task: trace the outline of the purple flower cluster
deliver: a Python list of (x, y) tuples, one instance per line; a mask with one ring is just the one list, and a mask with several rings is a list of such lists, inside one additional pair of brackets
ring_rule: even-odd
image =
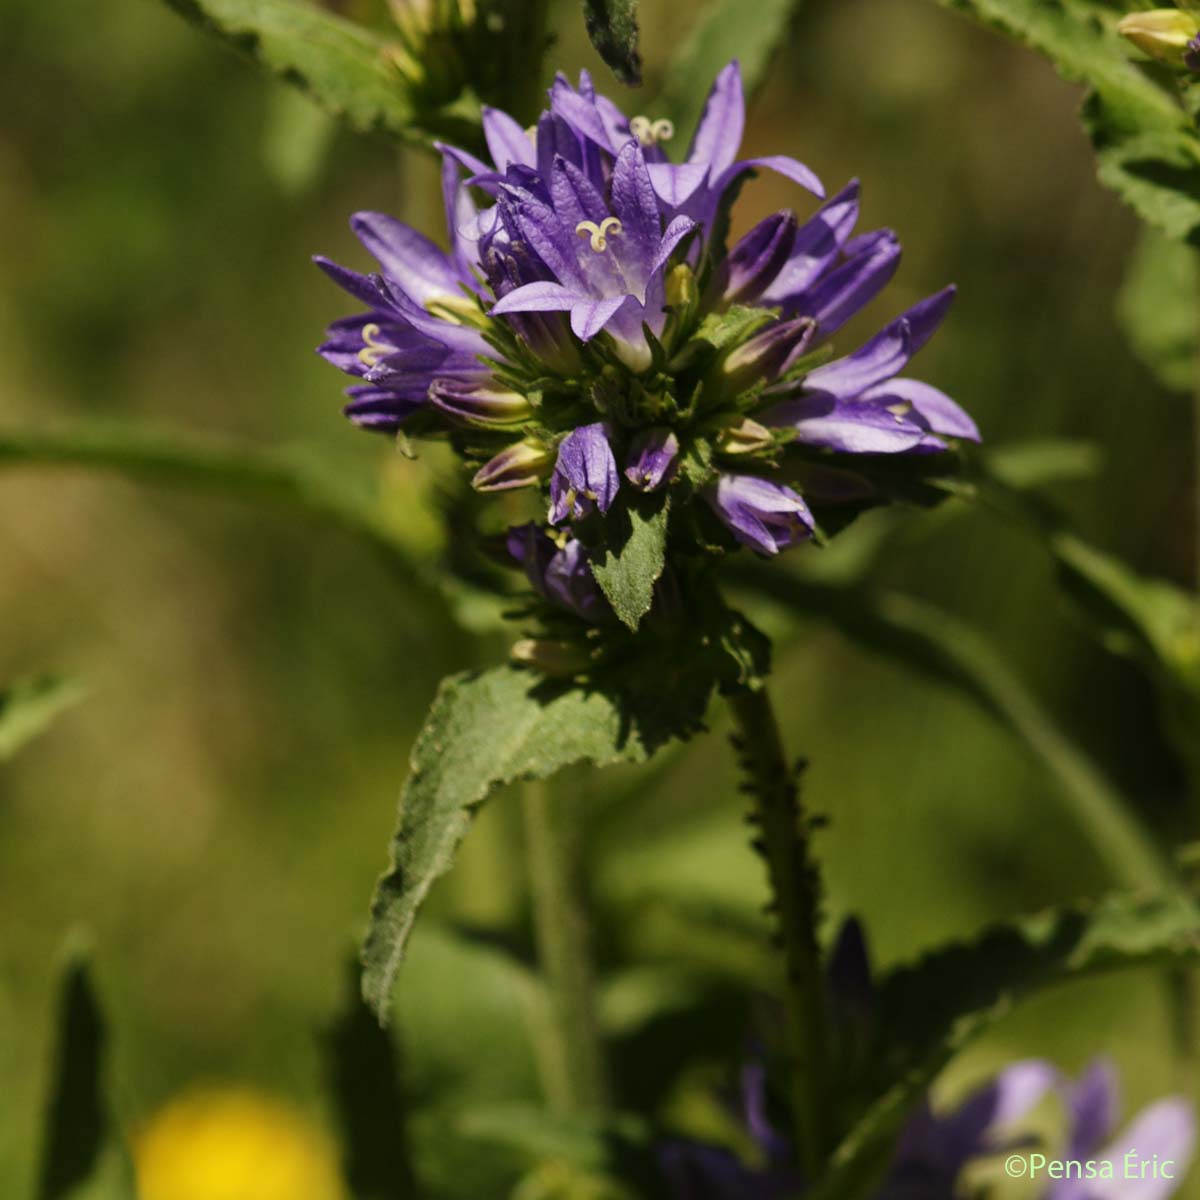
[[(380, 268), (365, 276), (318, 257), (317, 263), (362, 305), (361, 313), (334, 322), (319, 353), (355, 379), (345, 413), (358, 425), (376, 431), (447, 437), (476, 466), (473, 483), (480, 492), (536, 487), (548, 493), (548, 526), (571, 531), (592, 522), (586, 545), (597, 543), (596, 523), (624, 498), (670, 488), (673, 512), (696, 496), (736, 541), (766, 556), (813, 537), (817, 523), (786, 467), (798, 457), (861, 465), (880, 455), (921, 455), (948, 449), (947, 439), (979, 439), (972, 420), (940, 390), (900, 375), (942, 322), (954, 294), (950, 287), (908, 310), (850, 355), (834, 359), (829, 339), (882, 290), (896, 270), (901, 247), (888, 229), (856, 234), (860, 187), (853, 181), (803, 222), (789, 210), (765, 218), (726, 252), (721, 230), (740, 181), (759, 168), (774, 171), (821, 198), (823, 187), (808, 167), (786, 156), (739, 158), (746, 111), (737, 62), (720, 73), (684, 160), (672, 162), (663, 146), (674, 134), (670, 121), (626, 116), (582, 74), (577, 88), (560, 76), (549, 91), (549, 107), (529, 130), (501, 111), (484, 108), (483, 130), (491, 161), (442, 145), (448, 250), (382, 213), (358, 213), (351, 225)], [(543, 562), (562, 573), (564, 562), (532, 550), (532, 534), (516, 538), (538, 593), (561, 605), (563, 589), (537, 574)], [(691, 549), (713, 548), (690, 522)], [(570, 561), (587, 565), (582, 545)], [(577, 596), (565, 607), (584, 616)]]
[[(1058, 1165), (1053, 1172), (1040, 1168), (1044, 1185), (1035, 1194), (1045, 1200), (1167, 1200), (1181, 1187), (1195, 1149), (1196, 1125), (1192, 1103), (1181, 1097), (1163, 1099), (1143, 1109), (1115, 1138), (1119, 1105), (1116, 1075), (1108, 1061), (1096, 1059), (1078, 1080), (1070, 1080), (1047, 1061), (1034, 1059), (1015, 1062), (949, 1112), (935, 1114), (925, 1100), (905, 1126), (888, 1172), (875, 1195), (877, 1200), (946, 1200), (961, 1193), (959, 1183), (968, 1166), (1017, 1151), (1026, 1172), (1033, 1152)], [(803, 1195), (803, 1182), (792, 1165), (790, 1147), (767, 1117), (766, 1074), (758, 1064), (742, 1069), (740, 1107), (745, 1129), (758, 1151), (758, 1164), (748, 1165), (726, 1149), (692, 1143), (672, 1142), (661, 1154), (662, 1166), (675, 1200), (790, 1200)], [(1020, 1123), (1049, 1095), (1057, 1095), (1068, 1117), (1065, 1144), (1049, 1151), (1018, 1135)]]

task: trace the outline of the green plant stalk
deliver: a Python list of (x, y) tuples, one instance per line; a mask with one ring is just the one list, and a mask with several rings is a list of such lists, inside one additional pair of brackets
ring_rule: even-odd
[(523, 784), (523, 808), (530, 885), (538, 952), (547, 992), (552, 1025), (544, 1071), (544, 1084), (550, 1108), (565, 1115), (602, 1111), (608, 1100), (608, 1080), (596, 1006), (596, 989), (577, 797), (554, 791), (546, 782), (534, 781)]
[(818, 869), (809, 852), (809, 824), (800, 807), (797, 771), (787, 758), (774, 708), (765, 687), (733, 693), (729, 701), (736, 731), (734, 740), (755, 806), (751, 818), (758, 831), (756, 847), (766, 862), (784, 969), (784, 999), (797, 1150), (802, 1173), (810, 1179), (818, 1176), (828, 1144), (825, 1127), (828, 1064), (824, 982), (817, 932), (820, 912), (820, 883)]

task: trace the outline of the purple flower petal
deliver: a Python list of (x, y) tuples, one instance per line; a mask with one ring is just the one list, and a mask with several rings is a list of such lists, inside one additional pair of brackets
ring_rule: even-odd
[(428, 300), (441, 296), (461, 296), (460, 277), (448, 255), (427, 238), (404, 224), (384, 214), (372, 212), (358, 212), (351, 217), (351, 226), (356, 236), (378, 261), (389, 280), (402, 288), (413, 301), (423, 306)]
[(653, 491), (670, 480), (677, 465), (679, 454), (679, 443), (675, 433), (662, 427), (644, 430), (633, 439), (624, 475), (636, 487), (644, 491)]
[(825, 189), (819, 178), (808, 167), (791, 157), (775, 155), (759, 157), (736, 162), (717, 177), (714, 190), (718, 195), (722, 194), (741, 176), (749, 171), (761, 168), (770, 170), (798, 184), (820, 199), (825, 198)]
[(648, 162), (647, 167), (652, 184), (660, 200), (670, 208), (678, 208), (691, 198), (708, 176), (709, 168), (705, 163), (691, 163), (677, 164), (665, 162)]
[(858, 221), (860, 186), (857, 180), (853, 180), (798, 230), (789, 260), (761, 301), (766, 304), (780, 304), (789, 310), (802, 302), (805, 292), (837, 258)]
[(599, 300), (587, 298), (577, 300), (571, 308), (570, 322), (572, 330), (581, 341), (587, 342), (604, 328), (607, 323), (618, 313), (630, 298), (624, 295), (611, 298)]
[(911, 334), (907, 323), (902, 317), (888, 326), (851, 355), (818, 368), (808, 374), (804, 382), (805, 391), (825, 392), (842, 399), (855, 399), (868, 389), (889, 379), (903, 369), (912, 355)]
[(907, 404), (925, 421), (934, 433), (976, 442), (981, 440), (977, 426), (958, 404), (938, 389), (917, 380), (895, 378), (866, 390), (861, 397), (885, 408)]
[(902, 318), (908, 321), (911, 337), (911, 352), (914, 356), (931, 338), (946, 316), (955, 298), (957, 291), (956, 286), (950, 285), (912, 307)]
[(614, 167), (611, 187), (614, 214), (621, 223), (618, 252), (628, 283), (627, 290), (643, 301), (652, 264), (662, 239), (662, 228), (657, 199), (640, 145), (632, 140), (621, 149)]
[(1065, 1090), (1070, 1119), (1068, 1139), (1068, 1158), (1082, 1160), (1089, 1158), (1113, 1132), (1118, 1118), (1119, 1101), (1116, 1071), (1112, 1063), (1105, 1059), (1099, 1059), (1091, 1063), (1081, 1078)]
[(727, 259), (728, 280), (723, 297), (730, 303), (750, 303), (759, 297), (772, 283), (789, 256), (797, 228), (795, 214), (785, 210), (768, 216), (747, 233), (734, 247)]
[(557, 460), (551, 478), (551, 504), (549, 518), (552, 524), (560, 524), (570, 516), (582, 517), (594, 508), (607, 513), (618, 492), (620, 481), (616, 464), (604, 425), (600, 422), (576, 428), (559, 445)]
[(711, 90), (687, 156), (688, 163), (707, 164), (713, 177), (718, 176), (733, 164), (743, 136), (745, 120), (745, 103), (739, 63), (735, 59), (720, 72)]
[(904, 453), (918, 446), (928, 432), (923, 426), (891, 413), (875, 404), (858, 399), (844, 400), (825, 393), (808, 393), (773, 408), (762, 416), (771, 425), (793, 427), (798, 443), (849, 454), (881, 454)]
[(527, 284), (506, 293), (490, 310), (493, 316), (524, 312), (568, 311), (576, 305), (586, 301), (586, 297), (558, 283), (546, 281)]
[(879, 294), (895, 274), (901, 255), (900, 243), (892, 231), (884, 230), (859, 241), (855, 254), (846, 263), (824, 276), (794, 308), (796, 314), (812, 316), (817, 320), (822, 338), (831, 336), (847, 321)]
[(482, 124), (489, 151), (498, 170), (502, 173), (513, 163), (531, 167), (536, 167), (536, 154), (532, 141), (517, 121), (503, 111), (484, 105), (482, 109)]
[(704, 490), (703, 495), (717, 515), (739, 542), (762, 554), (769, 556), (811, 537), (815, 524), (806, 504), (801, 497), (789, 488), (755, 476), (736, 474), (722, 474), (716, 484)]

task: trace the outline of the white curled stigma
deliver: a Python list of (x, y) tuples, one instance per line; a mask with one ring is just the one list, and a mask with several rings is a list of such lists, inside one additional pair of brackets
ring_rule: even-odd
[(373, 323), (367, 323), (362, 330), (362, 339), (365, 344), (363, 349), (359, 351), (358, 357), (361, 362), (368, 367), (373, 367), (384, 358), (395, 352), (395, 348), (379, 339), (381, 332), (380, 325)]
[(672, 121), (666, 118), (661, 118), (653, 121), (644, 115), (637, 115), (630, 120), (630, 130), (642, 146), (650, 147), (660, 142), (669, 140), (674, 137), (675, 129)]
[(598, 224), (586, 220), (579, 223), (575, 231), (579, 236), (589, 238), (591, 250), (598, 253), (604, 252), (608, 247), (608, 237), (619, 235), (622, 231), (622, 224), (620, 220), (614, 217), (607, 217)]

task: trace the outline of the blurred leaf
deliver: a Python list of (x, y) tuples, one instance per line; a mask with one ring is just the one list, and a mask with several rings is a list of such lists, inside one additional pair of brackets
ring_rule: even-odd
[(1129, 806), (1080, 747), (1071, 741), (1009, 666), (1004, 654), (977, 630), (945, 611), (896, 593), (875, 595), (856, 585), (821, 583), (757, 571), (738, 574), (738, 581), (791, 608), (828, 620), (853, 640), (965, 695), (1022, 741), (1058, 781), (1064, 803), (1098, 855), (1124, 886), (1170, 886), (1174, 877), (1168, 861), (1142, 827)]
[(875, 1034), (860, 1117), (835, 1154), (830, 1173), (817, 1195), (824, 1200), (853, 1195), (885, 1165), (895, 1136), (914, 1103), (946, 1063), (971, 1040), (1035, 992), (1053, 984), (1106, 971), (1151, 965), (1184, 965), (1200, 961), (1200, 914), (1191, 900), (1178, 896), (1152, 900), (1117, 895), (1092, 908), (1054, 909), (1030, 918), (995, 926), (973, 940), (935, 950), (911, 966), (892, 971), (881, 983), (873, 1017)]
[(975, 483), (979, 497), (1041, 538), (1054, 560), (1063, 589), (1110, 651), (1135, 658), (1147, 669), (1157, 690), (1167, 731), (1190, 777), (1193, 791), (1200, 800), (1200, 599), (1167, 581), (1143, 578), (1121, 561), (1087, 544), (1071, 531), (1062, 514), (1039, 497), (1013, 490), (982, 466)]
[[(513, 1194), (519, 1200), (623, 1200), (652, 1194), (661, 1183), (649, 1151), (649, 1132), (638, 1119), (631, 1116), (597, 1117), (560, 1115), (534, 1105), (510, 1104), (467, 1109), (460, 1124), (467, 1136), (505, 1145), (519, 1152), (537, 1171)], [(638, 1186), (636, 1192), (627, 1190), (625, 1184)]]
[(1200, 386), (1200, 257), (1174, 243), (1155, 230), (1145, 228), (1140, 236), (1118, 302), (1118, 315), (1134, 352), (1168, 390), (1188, 393)]
[(78, 951), (69, 958), (60, 981), (57, 1032), (52, 1089), (48, 1101), (37, 1192), (37, 1200), (83, 1200), (83, 1196), (99, 1200), (133, 1200), (134, 1190), (130, 1169), (123, 1155), (106, 1155), (113, 1142), (112, 1118), (105, 1096), (106, 1029), (86, 960)]
[(1094, 443), (1061, 439), (1012, 443), (990, 448), (983, 452), (991, 474), (1013, 488), (1022, 490), (1059, 482), (1093, 478), (1103, 465), (1103, 452)]
[(632, 630), (636, 630), (641, 620), (651, 609), (654, 586), (664, 570), (668, 512), (668, 497), (665, 490), (629, 498), (624, 494), (631, 489), (625, 489), (605, 520), (607, 534), (603, 546), (592, 559), (593, 574), (621, 621)]
[(405, 1200), (417, 1193), (408, 1151), (405, 1102), (397, 1064), (397, 1052), (387, 1031), (380, 1026), (362, 1001), (357, 962), (351, 962), (343, 1009), (326, 1034), (325, 1045), (329, 1083), (343, 1149), (345, 1178), (356, 1200)]
[(389, 43), (374, 31), (303, 0), (165, 0), (192, 21), (254, 57), (269, 72), (302, 89), (334, 116), (342, 117), (359, 132), (380, 132), (410, 140), (424, 141), (430, 131), (455, 136), (460, 126), (469, 128), (470, 121), (449, 114), (431, 131), (429, 114), (415, 115), (400, 73), (389, 59)]
[(734, 58), (738, 58), (747, 99), (752, 98), (763, 81), (772, 60), (786, 40), (799, 0), (757, 0), (751, 17), (744, 0), (708, 0), (690, 20), (687, 32), (667, 65), (660, 94), (652, 109), (656, 115), (664, 114), (673, 119), (680, 135), (699, 120), (715, 76)]
[(290, 90), (276, 89), (270, 93), (262, 146), (264, 165), (278, 187), (286, 196), (297, 197), (310, 190), (319, 178), (335, 136), (336, 126), (329, 116), (303, 95)]
[(638, 0), (583, 0), (584, 19), (589, 37), (602, 58), (612, 69), (620, 81), (630, 86), (640, 86), (642, 64), (638, 46), (639, 36), (637, 17)]
[(476, 810), (497, 787), (523, 779), (542, 779), (569, 765), (586, 761), (599, 766), (619, 761), (641, 761), (648, 752), (641, 733), (610, 695), (576, 686), (555, 686), (526, 671), (504, 665), (482, 673), (457, 675), (443, 682), (411, 756), (412, 771), (401, 798), (398, 827), (393, 842), (391, 867), (378, 884), (364, 950), (364, 996), (382, 1021), (416, 915), (434, 881), (446, 872)]
[(77, 680), (51, 675), (43, 675), (18, 680), (0, 689), (0, 762), (8, 760), (25, 744), (39, 735), (63, 712), (78, 703), (86, 692)]
[(341, 527), (364, 539), (391, 565), (407, 577), (432, 584), (429, 569), (415, 559), (386, 520), (374, 496), (307, 461), (277, 450), (262, 450), (181, 430), (165, 431), (96, 427), (79, 427), (60, 430), (0, 430), (0, 468), (29, 465), (75, 466), (112, 471), (145, 481), (202, 488), (287, 504)]
[(1083, 108), (1083, 121), (1097, 154), (1099, 179), (1122, 196), (1142, 217), (1173, 239), (1200, 237), (1200, 135), (1173, 93), (1158, 85), (1149, 74), (1130, 61), (1124, 42), (1114, 30), (1122, 11), (1095, 0), (940, 0), (943, 5), (976, 18), (1048, 57), (1066, 79), (1087, 85), (1091, 90)]

